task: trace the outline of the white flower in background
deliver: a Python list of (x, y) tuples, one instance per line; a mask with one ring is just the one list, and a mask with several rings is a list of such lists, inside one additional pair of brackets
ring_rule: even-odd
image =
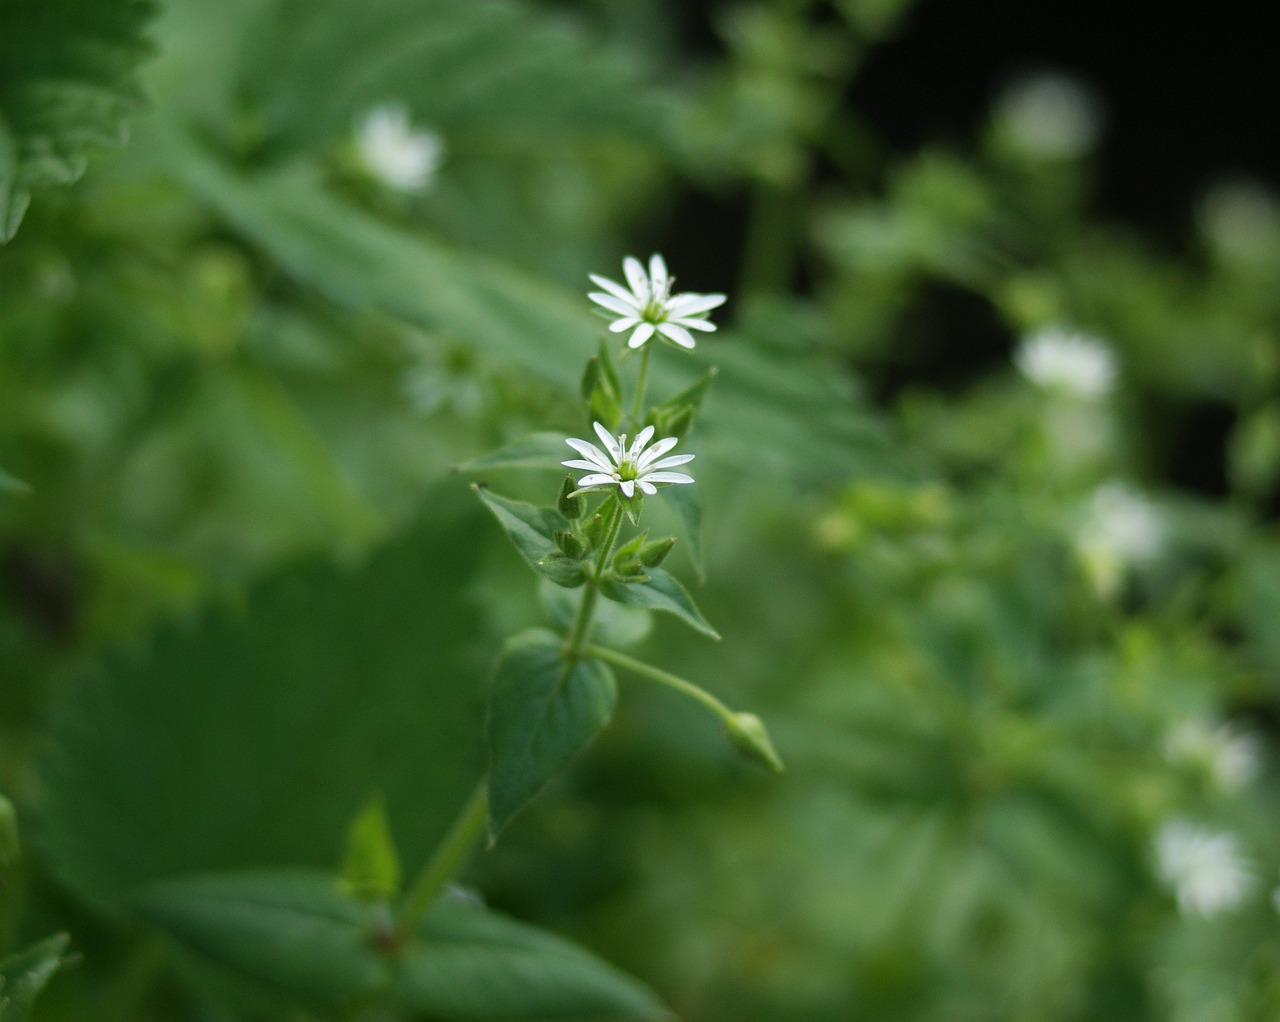
[(1021, 79), (1011, 84), (998, 99), (994, 111), (994, 123), (1011, 142), (1030, 156), (1045, 159), (1070, 159), (1084, 156), (1097, 147), (1103, 120), (1101, 105), (1093, 92), (1077, 79), (1061, 73), (1045, 72)]
[(1247, 179), (1223, 180), (1211, 186), (1199, 200), (1196, 212), (1197, 223), (1207, 242), (1224, 257), (1243, 262), (1256, 262), (1274, 257), (1280, 242), (1280, 196), (1260, 182)]
[(1106, 554), (1125, 564), (1147, 562), (1156, 556), (1164, 544), (1167, 534), (1167, 525), (1163, 513), (1150, 501), (1125, 484), (1112, 481), (1097, 488), (1090, 499), (1085, 520), (1076, 539), (1083, 550)]
[(1223, 792), (1234, 793), (1256, 778), (1261, 771), (1263, 750), (1259, 736), (1230, 723), (1218, 723), (1199, 718), (1192, 718), (1183, 722), (1168, 733), (1165, 743), (1165, 756), (1172, 762), (1193, 764), (1205, 770)]
[(1014, 355), (1015, 364), (1024, 376), (1036, 385), (1083, 399), (1096, 399), (1104, 396), (1112, 390), (1117, 372), (1117, 363), (1112, 349), (1098, 338), (1050, 325), (1023, 339)]
[(1182, 819), (1173, 819), (1164, 824), (1156, 835), (1154, 843), (1159, 877), (1175, 893), (1181, 912), (1206, 917), (1238, 906), (1254, 889), (1257, 881), (1241, 854), (1235, 834), (1198, 827)]
[(590, 300), (617, 317), (608, 329), (617, 333), (632, 330), (627, 346), (634, 349), (642, 347), (655, 334), (687, 349), (694, 349), (695, 341), (689, 330), (713, 331), (717, 328), (706, 318), (708, 313), (726, 301), (725, 294), (669, 293), (675, 278), (670, 276), (662, 256), (655, 254), (651, 257), (648, 274), (638, 259), (629, 256), (624, 259), (623, 266), (629, 289), (612, 280), (592, 274), (589, 279), (605, 291), (588, 293)]
[(690, 475), (666, 470), (692, 461), (695, 455), (678, 455), (662, 458), (679, 441), (675, 438), (663, 438), (645, 450), (655, 431), (653, 426), (646, 427), (637, 435), (628, 450), (626, 434), (615, 437), (598, 421), (593, 426), (607, 453), (585, 440), (569, 438), (566, 443), (584, 458), (561, 462), (567, 467), (586, 470), (590, 473), (577, 482), (581, 489), (616, 485), (628, 499), (632, 497), (637, 487), (644, 493), (651, 495), (657, 492), (655, 484), (662, 483), (687, 484), (695, 482)]
[(421, 192), (428, 188), (444, 158), (445, 147), (441, 138), (433, 132), (413, 129), (406, 108), (396, 104), (387, 104), (372, 108), (358, 123), (355, 130), (356, 149), (360, 162), (369, 175), (387, 188), (404, 192)]

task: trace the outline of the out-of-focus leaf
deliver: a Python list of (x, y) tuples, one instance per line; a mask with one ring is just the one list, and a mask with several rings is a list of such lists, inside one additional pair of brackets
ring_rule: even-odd
[(347, 847), (342, 869), (342, 882), (346, 891), (359, 900), (388, 902), (397, 895), (401, 885), (402, 869), (392, 836), (384, 796), (379, 792), (366, 805), (353, 820), (348, 830)]
[(600, 662), (590, 659), (567, 660), (564, 654), (565, 639), (547, 630), (530, 630), (508, 641), (495, 673), (488, 725), (491, 761), (489, 778), (490, 828), (495, 835), (515, 813), (584, 748), (611, 717), (616, 697), (616, 683), (610, 671)]
[(21, 480), (16, 478), (0, 469), (0, 493), (25, 493), (29, 491), (30, 487)]
[(565, 443), (565, 436), (559, 433), (539, 432), (522, 438), (505, 445), (497, 450), (468, 460), (457, 467), (458, 471), (474, 473), (494, 469), (521, 468), (538, 468), (559, 470), (561, 461), (574, 456)]
[(377, 998), (430, 1016), (466, 1022), (508, 1018), (585, 1019), (651, 1019), (665, 1016), (663, 1006), (649, 990), (584, 950), (560, 938), (473, 905), (440, 899), (426, 915), (415, 934), (391, 955), (377, 950), (374, 918), (367, 907), (340, 894), (333, 878), (321, 873), (290, 872), (215, 875), (166, 881), (143, 888), (134, 901), (142, 914), (190, 948), (219, 965), (278, 992), (324, 1009), (340, 1009), (362, 999)]
[(62, 957), (70, 939), (67, 934), (56, 934), (0, 962), (0, 1022), (25, 1022), (30, 1016), (35, 998), (66, 960)]
[(383, 102), (405, 103), (417, 120), (450, 137), (483, 135), (536, 141), (540, 145), (572, 138), (606, 135), (648, 141), (654, 139), (661, 109), (624, 52), (589, 38), (565, 19), (554, 19), (530, 5), (506, 0), (373, 0), (362, 5), (358, 19), (343, 0), (285, 0), (272, 6), (264, 23), (256, 28), (241, 74), (241, 94), (257, 107), (268, 142), (287, 153), (346, 136), (358, 115)]
[(9, 0), (0, 7), (0, 244), (12, 238), (28, 205), (31, 188), (47, 184), (73, 182), (83, 172), (88, 152), (95, 146), (119, 146), (124, 142), (126, 118), (141, 106), (141, 96), (135, 78), (136, 69), (149, 49), (141, 34), (154, 9), (146, 0)]
[(406, 856), (424, 858), (469, 794), (480, 768), (482, 709), (482, 623), (463, 595), (475, 565), (478, 521), (461, 511), (462, 496), (437, 493), (431, 503), (434, 518), (353, 570), (317, 563), (286, 571), (255, 589), (241, 609), (219, 608), (161, 631), (146, 652), (116, 655), (72, 688), (52, 723), (52, 748), (42, 761), (44, 845), (59, 880), (82, 895), (114, 903), (130, 885), (171, 876), (218, 869), (331, 863), (340, 851), (345, 827), (374, 785), (383, 789)]
[(645, 571), (649, 577), (646, 581), (622, 582), (608, 579), (602, 584), (601, 591), (608, 598), (629, 606), (662, 611), (675, 615), (701, 633), (717, 640), (720, 636), (705, 618), (682, 585), (672, 576), (660, 568), (649, 568)]

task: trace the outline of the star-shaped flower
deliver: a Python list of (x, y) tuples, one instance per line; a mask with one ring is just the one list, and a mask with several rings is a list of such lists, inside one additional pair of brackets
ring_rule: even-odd
[(695, 341), (689, 330), (713, 331), (717, 328), (705, 316), (726, 300), (725, 294), (669, 293), (675, 278), (670, 276), (662, 256), (655, 254), (651, 257), (648, 274), (638, 259), (629, 256), (624, 259), (623, 266), (629, 289), (610, 279), (592, 274), (589, 278), (604, 291), (588, 293), (590, 300), (617, 317), (609, 328), (613, 333), (633, 330), (627, 344), (632, 349), (640, 348), (655, 334), (686, 349), (694, 349)]
[(562, 462), (565, 466), (589, 471), (578, 482), (579, 489), (585, 489), (616, 485), (627, 499), (633, 497), (637, 486), (643, 493), (651, 495), (657, 492), (656, 484), (686, 484), (695, 482), (688, 474), (666, 470), (690, 462), (695, 456), (690, 454), (662, 457), (678, 443), (677, 438), (662, 438), (646, 449), (656, 430), (649, 425), (636, 435), (628, 450), (626, 435), (613, 436), (601, 423), (595, 422), (594, 428), (606, 451), (585, 440), (570, 438), (565, 442), (584, 457)]

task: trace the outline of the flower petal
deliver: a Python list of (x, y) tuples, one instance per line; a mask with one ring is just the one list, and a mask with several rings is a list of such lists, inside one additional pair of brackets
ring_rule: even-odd
[(691, 334), (684, 328), (669, 322), (665, 322), (658, 325), (657, 330), (678, 345), (692, 350), (695, 346), (695, 341)]
[(642, 322), (637, 327), (628, 341), (628, 347), (634, 349), (640, 348), (653, 335), (655, 328), (653, 324), (648, 322)]
[(645, 479), (650, 482), (659, 483), (671, 483), (684, 484), (693, 483), (694, 479), (686, 474), (675, 472), (651, 472), (646, 474)]
[(652, 294), (657, 295), (665, 294), (670, 282), (668, 271), (665, 261), (660, 254), (655, 253), (651, 256), (650, 265), (650, 277)]
[(723, 304), (727, 297), (723, 294), (702, 294), (689, 292), (674, 296), (667, 304), (667, 309), (672, 316), (689, 316), (709, 311)]
[(619, 464), (623, 456), (623, 451), (618, 438), (612, 434), (599, 422), (595, 422), (593, 426), (595, 431), (604, 444), (615, 464)]
[(566, 440), (567, 444), (589, 461), (597, 465), (602, 469), (612, 471), (613, 465), (605, 454), (588, 441), (570, 438)]
[(627, 281), (636, 297), (642, 305), (648, 302), (651, 295), (650, 284), (642, 265), (637, 259), (628, 255), (624, 260), (623, 266)]
[(694, 459), (696, 455), (688, 454), (682, 454), (668, 457), (647, 466), (648, 470), (646, 474), (688, 463)]
[(637, 479), (636, 482), (642, 492), (649, 495), (653, 495), (657, 493), (657, 489), (655, 486), (643, 479)]
[(655, 427), (651, 425), (646, 427), (638, 434), (637, 434), (627, 455), (627, 459), (634, 462), (639, 457), (645, 446), (652, 437), (655, 431)]
[(587, 460), (574, 459), (563, 461), (560, 464), (566, 467), (589, 471), (590, 472), (599, 472), (603, 466)]
[(582, 477), (577, 484), (580, 489), (606, 485), (612, 485), (618, 482), (612, 475), (600, 474), (593, 474)]
[(652, 464), (654, 460), (660, 457), (675, 446), (678, 442), (678, 438), (668, 437), (658, 441), (637, 460), (637, 469), (641, 469)]
[(617, 333), (623, 332), (639, 324), (641, 321), (632, 315), (625, 318), (616, 320), (609, 325), (609, 331)]
[(680, 316), (670, 318), (669, 322), (673, 323), (682, 327), (711, 332), (717, 329), (716, 325), (708, 320), (700, 318)]
[(635, 482), (632, 480), (621, 480), (617, 482), (625, 496), (629, 498), (633, 497), (635, 488)]
[(611, 279), (592, 274), (588, 278), (595, 284), (616, 297), (630, 304), (635, 304), (637, 299), (621, 285)]
[(614, 313), (624, 316), (635, 316), (640, 309), (634, 301), (627, 301), (610, 294), (599, 292), (591, 292), (587, 295), (591, 301)]

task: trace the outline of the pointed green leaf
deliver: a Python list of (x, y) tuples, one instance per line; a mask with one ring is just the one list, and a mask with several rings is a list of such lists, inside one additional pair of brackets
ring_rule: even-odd
[(695, 413), (700, 410), (702, 402), (710, 385), (718, 375), (719, 371), (717, 367), (711, 367), (704, 376), (696, 382), (665, 401), (654, 410), (659, 411), (674, 411), (685, 406), (691, 407)]
[(56, 934), (0, 962), (0, 1022), (25, 1022), (30, 1016), (34, 1000), (52, 977), (64, 963), (63, 955), (69, 942), (68, 934)]
[(445, 489), (430, 496), (435, 518), (355, 565), (305, 564), (282, 572), (254, 589), (239, 607), (220, 606), (159, 631), (147, 649), (116, 654), (72, 687), (52, 723), (51, 748), (39, 763), (43, 847), (57, 879), (83, 897), (111, 904), (131, 886), (165, 877), (224, 869), (333, 863), (351, 818), (375, 783), (384, 790), (404, 856), (425, 859), (472, 791), (483, 754), (483, 621), (465, 597), (488, 526), (464, 495)]
[(565, 526), (565, 520), (551, 508), (540, 508), (526, 502), (512, 500), (493, 493), (480, 486), (472, 487), (496, 518), (523, 559), (535, 571), (559, 585), (573, 587), (581, 584), (584, 577), (580, 562), (565, 555), (556, 544), (555, 534)]
[(348, 830), (346, 851), (342, 869), (342, 880), (345, 890), (355, 898), (367, 901), (390, 901), (399, 893), (401, 882), (401, 866), (391, 833), (384, 796), (379, 792), (365, 806), (352, 822)]
[(699, 583), (705, 582), (706, 576), (702, 537), (702, 505), (700, 489), (695, 485), (671, 485), (660, 488), (659, 493), (675, 512), (680, 524), (680, 529), (686, 542), (689, 556)]
[(630, 606), (667, 612), (680, 618), (696, 630), (714, 639), (719, 639), (720, 635), (705, 619), (683, 586), (672, 576), (660, 568), (648, 569), (649, 577), (647, 581), (622, 582), (614, 580), (605, 580), (601, 587), (601, 593), (610, 599)]
[(369, 908), (341, 894), (333, 878), (320, 872), (229, 873), (152, 883), (138, 892), (134, 904), (140, 913), (203, 958), (262, 988), (323, 1011), (340, 1011), (374, 996), (402, 1009), (459, 1022), (485, 1022), (502, 1019), (659, 1019), (666, 1015), (658, 999), (642, 985), (568, 941), (474, 905), (442, 898), (430, 909), (415, 933), (389, 953), (380, 950), (379, 923)]
[(507, 643), (495, 673), (489, 715), (490, 771), (489, 775), (490, 829), (495, 835), (518, 810), (582, 750), (611, 717), (616, 697), (616, 684), (610, 671), (601, 663), (592, 659), (565, 660), (563, 638), (548, 631), (535, 629), (515, 637)]
[(457, 471), (472, 473), (496, 469), (523, 468), (560, 469), (561, 462), (575, 456), (567, 446), (563, 433), (541, 432), (524, 437), (487, 454), (469, 460), (457, 466)]

